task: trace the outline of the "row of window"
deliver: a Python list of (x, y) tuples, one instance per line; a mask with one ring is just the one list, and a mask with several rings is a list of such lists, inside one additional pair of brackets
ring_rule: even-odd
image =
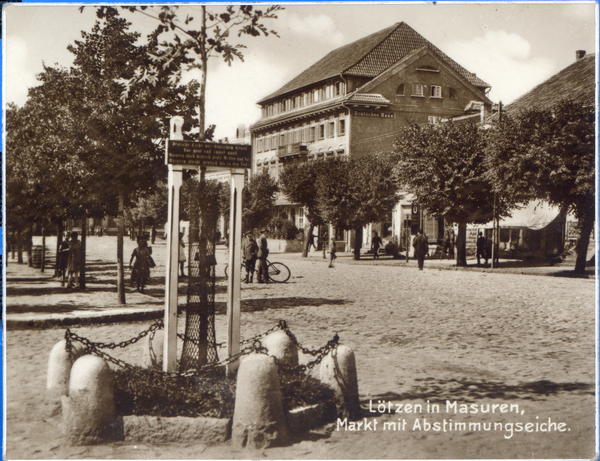
[[(423, 97), (427, 94), (428, 97), (433, 98), (443, 98), (444, 94), (442, 86), (436, 85), (430, 85), (428, 89), (426, 85), (420, 84), (411, 84), (411, 92), (410, 96), (417, 97)], [(447, 87), (447, 96), (451, 99), (457, 99), (458, 97), (456, 92), (454, 88)], [(399, 85), (396, 91), (396, 96), (405, 96), (405, 83)]]
[(308, 143), (316, 141), (345, 135), (345, 119), (340, 119), (336, 120), (331, 120), (312, 126), (308, 126), (265, 136), (258, 136), (256, 142), (256, 152), (262, 152), (272, 150), (292, 144), (301, 143)]
[(336, 82), (334, 83), (325, 85), (279, 101), (262, 107), (262, 118), (269, 117), (293, 110), (336, 97), (344, 95), (346, 91), (345, 82)]

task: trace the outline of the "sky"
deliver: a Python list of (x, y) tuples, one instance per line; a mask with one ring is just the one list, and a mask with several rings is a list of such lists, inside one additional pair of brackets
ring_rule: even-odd
[[(436, 3), (389, 2), (385, 3), (307, 3), (285, 4), (277, 19), (266, 21), (267, 28), (277, 30), (278, 36), (232, 38), (232, 42), (247, 45), (243, 50), (244, 62), (236, 61), (229, 67), (217, 58), (211, 59), (208, 76), (206, 104), (207, 124), (216, 124), (216, 138), (233, 137), (239, 124), (251, 125), (261, 117), (257, 101), (275, 91), (332, 50), (403, 21), (465, 68), (491, 85), (490, 100), (506, 105), (574, 62), (576, 49), (595, 54), (598, 41), (596, 4), (591, 2), (527, 3), (458, 3), (441, 1)], [(81, 31), (91, 29), (96, 19), (94, 7), (87, 6), (81, 14), (77, 5), (46, 5), (10, 4), (4, 10), (3, 64), (4, 100), (21, 106), (26, 102), (28, 88), (37, 85), (36, 74), (43, 70), (43, 64), (68, 66), (72, 65), (72, 55), (66, 50), (68, 45), (81, 38)], [(142, 39), (156, 25), (155, 21), (137, 14), (123, 13), (132, 23), (131, 29), (142, 33)], [(181, 17), (198, 15), (199, 6), (181, 5)], [(223, 6), (213, 3), (208, 9), (222, 10)]]

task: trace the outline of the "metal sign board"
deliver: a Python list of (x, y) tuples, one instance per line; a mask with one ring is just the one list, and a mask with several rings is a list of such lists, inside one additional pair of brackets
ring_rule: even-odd
[(238, 168), (251, 168), (251, 146), (244, 144), (231, 144), (207, 142), (184, 141), (178, 140), (168, 140), (167, 145), (167, 164), (183, 166), (200, 166), (215, 167)]

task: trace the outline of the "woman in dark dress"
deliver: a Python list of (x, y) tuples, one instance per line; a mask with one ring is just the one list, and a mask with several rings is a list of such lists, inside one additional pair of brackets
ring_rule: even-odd
[[(131, 271), (132, 269), (131, 279), (136, 282), (136, 290), (143, 293), (146, 282), (150, 278), (151, 252), (144, 237), (138, 237), (137, 241), (138, 247), (133, 250), (129, 264)], [(135, 262), (132, 268), (132, 263), (135, 258)]]

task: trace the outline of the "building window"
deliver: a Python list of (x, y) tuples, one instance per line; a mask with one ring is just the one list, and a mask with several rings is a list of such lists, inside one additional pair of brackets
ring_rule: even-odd
[(412, 84), (412, 96), (422, 97), (424, 96), (423, 91), (423, 85), (421, 84)]
[(305, 216), (304, 207), (299, 207), (297, 215), (297, 222), (296, 227), (299, 229), (303, 229), (304, 227), (304, 218)]
[(276, 135), (273, 135), (271, 138), (271, 148), (272, 150), (276, 149), (277, 145), (277, 139)]
[(319, 100), (319, 89), (314, 89), (312, 92), (312, 102), (318, 102)]
[(286, 145), (285, 140), (285, 133), (281, 133), (279, 136), (279, 146), (284, 146)]
[(440, 123), (441, 119), (441, 117), (437, 116), (428, 116), (428, 122), (431, 124), (435, 124)]
[(402, 84), (400, 84), (396, 90), (396, 95), (399, 96), (404, 96), (405, 94), (405, 86), (403, 82)]
[(338, 136), (342, 136), (345, 135), (345, 119), (340, 119), (338, 125)]
[(332, 138), (330, 137), (334, 137), (335, 133), (335, 123), (334, 121), (330, 121), (328, 124), (327, 137)]
[(298, 129), (294, 131), (294, 143), (300, 143), (302, 140), (302, 136), (301, 129)]
[(455, 89), (450, 87), (449, 90), (449, 98), (452, 99), (458, 99), (458, 97)]
[(435, 98), (442, 98), (442, 88), (441, 86), (433, 85), (431, 86), (430, 97)]
[(258, 152), (262, 152), (264, 150), (263, 148), (264, 144), (264, 140), (261, 138), (259, 138), (257, 144), (257, 150)]
[(309, 132), (309, 140), (310, 142), (314, 142), (316, 139), (316, 127), (312, 126), (314, 127), (310, 127)]
[(325, 126), (324, 124), (320, 124), (318, 127), (319, 130), (318, 135), (318, 139), (321, 140), (325, 138)]
[(344, 94), (344, 86), (343, 82), (338, 82), (336, 83), (335, 84), (335, 96), (340, 96)]

